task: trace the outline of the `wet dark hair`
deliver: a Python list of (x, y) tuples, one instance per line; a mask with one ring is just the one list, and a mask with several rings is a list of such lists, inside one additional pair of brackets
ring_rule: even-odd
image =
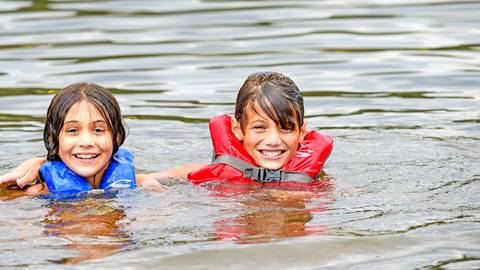
[(93, 105), (98, 110), (102, 117), (107, 123), (108, 127), (112, 134), (113, 142), (113, 153), (116, 153), (118, 149), (124, 142), (126, 135), (125, 129), (121, 117), (120, 107), (114, 96), (107, 90), (101, 86), (94, 83), (86, 83), (82, 82), (69, 85), (58, 92), (51, 101), (47, 113), (43, 137), (45, 146), (48, 152), (47, 156), (47, 160), (61, 160), (58, 155), (59, 147), (59, 135), (63, 127), (67, 113), (73, 105), (84, 100)]
[(236, 120), (240, 123), (242, 130), (246, 127), (246, 120), (244, 116), (246, 108), (250, 108), (259, 115), (257, 108), (262, 111), (282, 129), (293, 130), (301, 127), (304, 122), (304, 102), (299, 89), (295, 83), (288, 77), (282, 74), (274, 72), (260, 72), (249, 75), (239, 91), (236, 99), (235, 116)]

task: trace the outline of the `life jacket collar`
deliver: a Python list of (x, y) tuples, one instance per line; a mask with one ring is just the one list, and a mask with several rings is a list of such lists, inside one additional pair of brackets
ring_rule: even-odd
[[(86, 179), (76, 174), (62, 161), (47, 161), (39, 168), (39, 176), (46, 184), (51, 194), (72, 194), (92, 190), (93, 187), (90, 184)], [(120, 148), (113, 156), (108, 167), (103, 176), (101, 181), (98, 185), (97, 189), (108, 189), (131, 188), (135, 188), (136, 186), (134, 162), (134, 157), (132, 152), (124, 148)]]

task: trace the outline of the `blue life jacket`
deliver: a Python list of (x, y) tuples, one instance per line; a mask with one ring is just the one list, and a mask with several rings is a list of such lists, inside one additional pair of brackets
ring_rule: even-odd
[[(86, 179), (76, 174), (66, 166), (64, 162), (60, 161), (48, 161), (43, 164), (39, 170), (41, 177), (46, 183), (49, 190), (52, 194), (69, 194), (92, 190), (92, 187)], [(120, 148), (113, 156), (108, 168), (105, 172), (101, 181), (98, 187), (100, 189), (136, 188), (135, 172), (133, 160), (133, 153), (124, 148)]]

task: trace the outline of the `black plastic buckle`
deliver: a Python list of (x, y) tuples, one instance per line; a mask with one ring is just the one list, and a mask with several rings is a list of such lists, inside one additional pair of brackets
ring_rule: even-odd
[(279, 170), (273, 170), (262, 168), (255, 168), (251, 169), (247, 169), (247, 172), (249, 172), (251, 178), (259, 182), (263, 183), (276, 182), (280, 182), (282, 178), (282, 172)]

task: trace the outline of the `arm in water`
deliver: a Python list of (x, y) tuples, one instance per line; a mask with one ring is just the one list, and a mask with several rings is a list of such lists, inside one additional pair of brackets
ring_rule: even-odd
[(8, 200), (13, 199), (20, 196), (40, 194), (48, 192), (48, 189), (41, 183), (36, 184), (32, 184), (38, 177), (38, 170), (43, 163), (45, 162), (45, 158), (39, 157), (41, 158), (33, 158), (25, 161), (11, 171), (5, 174), (0, 176), (0, 200)]
[(191, 172), (199, 169), (207, 165), (205, 164), (187, 164), (181, 166), (153, 173), (143, 174), (137, 174), (138, 179), (140, 179), (140, 183), (155, 182), (161, 183), (165, 183), (181, 181), (187, 181), (187, 175)]
[[(39, 178), (38, 172), (42, 164), (47, 160), (43, 157), (39, 157), (37, 158), (32, 158), (25, 161), (9, 172), (0, 176), (0, 189), (5, 189), (14, 185), (16, 185), (24, 191), (18, 190), (19, 193), (23, 193), (23, 195), (30, 195), (48, 192), (47, 188), (41, 184), (37, 184), (25, 187)], [(165, 179), (177, 177), (186, 177), (186, 176), (190, 170), (191, 165), (186, 165), (181, 167), (170, 169), (166, 171), (157, 173), (143, 174), (136, 173), (136, 180), (138, 185), (153, 191), (164, 191), (164, 189), (160, 183), (163, 182), (159, 179)], [(192, 167), (192, 169), (196, 167)]]
[(20, 188), (22, 188), (34, 181), (38, 178), (38, 171), (41, 166), (46, 160), (44, 157), (40, 157), (36, 158), (32, 158), (23, 162), (18, 166), (9, 172), (5, 174), (0, 176), (0, 184), (5, 184), (9, 183), (12, 184), (16, 183)]

